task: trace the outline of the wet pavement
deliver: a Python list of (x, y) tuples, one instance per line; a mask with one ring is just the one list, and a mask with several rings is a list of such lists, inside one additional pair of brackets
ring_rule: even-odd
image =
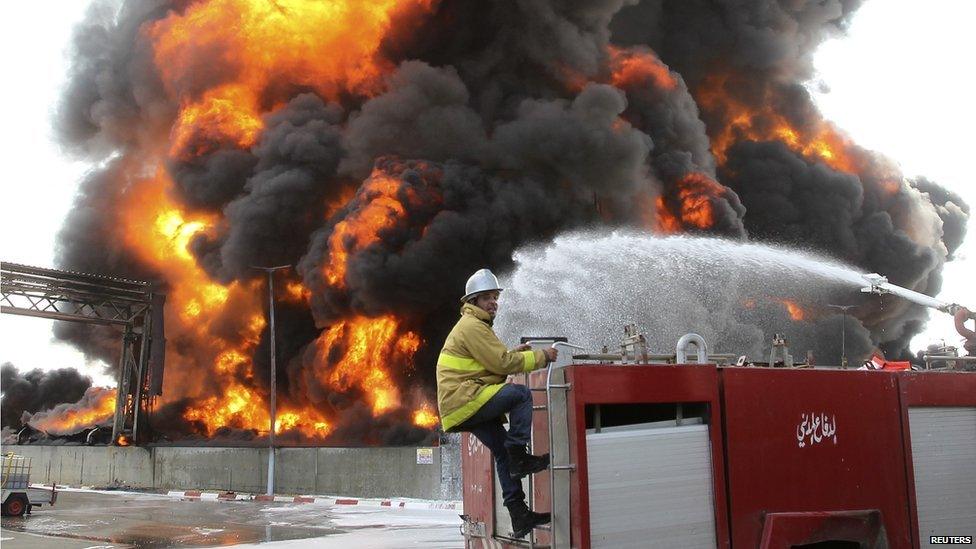
[(413, 547), (458, 548), (463, 546), (457, 511), (267, 502), (243, 501), (186, 501), (163, 495), (122, 492), (64, 491), (58, 494), (57, 506), (35, 508), (32, 514), (17, 518), (3, 517), (1, 538), (5, 549), (24, 547), (135, 547), (142, 548), (227, 546), (242, 544), (249, 545), (301, 547)]
[(0, 529), (0, 542), (4, 549), (93, 549), (126, 548), (132, 546), (123, 544), (107, 544), (95, 541), (70, 539), (62, 537), (44, 536), (20, 532), (14, 532), (4, 529)]

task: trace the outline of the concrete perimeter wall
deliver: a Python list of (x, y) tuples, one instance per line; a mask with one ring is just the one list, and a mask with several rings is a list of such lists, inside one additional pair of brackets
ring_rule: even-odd
[[(268, 449), (250, 448), (71, 446), (9, 445), (2, 450), (32, 458), (31, 483), (155, 489), (192, 489), (263, 493), (267, 486)], [(461, 499), (459, 447), (454, 443), (424, 450), (432, 453), (431, 463), (424, 463), (416, 447), (362, 448), (280, 448), (276, 450), (275, 492), (282, 494), (306, 494), (360, 497), (406, 497), (428, 499)]]

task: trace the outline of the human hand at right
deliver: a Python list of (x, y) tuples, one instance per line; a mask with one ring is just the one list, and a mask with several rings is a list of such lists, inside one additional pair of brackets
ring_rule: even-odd
[(551, 363), (555, 361), (558, 355), (558, 350), (554, 348), (547, 348), (542, 350), (545, 356), (546, 356), (547, 362)]

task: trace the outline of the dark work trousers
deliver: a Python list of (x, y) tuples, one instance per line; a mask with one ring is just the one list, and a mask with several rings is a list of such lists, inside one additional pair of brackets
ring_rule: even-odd
[[(532, 399), (531, 392), (525, 385), (506, 384), (485, 403), (473, 416), (458, 426), (455, 430), (470, 432), (490, 450), (494, 458), (497, 472), (502, 489), (505, 506), (514, 502), (526, 500), (520, 479), (513, 479), (509, 473), (509, 460), (506, 447), (529, 445), (532, 417)], [(507, 432), (503, 426), (504, 414), (509, 414), (509, 428)]]

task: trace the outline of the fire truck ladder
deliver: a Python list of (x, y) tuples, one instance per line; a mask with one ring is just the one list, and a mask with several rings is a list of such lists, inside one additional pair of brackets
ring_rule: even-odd
[(123, 434), (130, 436), (135, 443), (139, 441), (140, 417), (148, 414), (155, 397), (161, 394), (165, 344), (163, 325), (164, 295), (153, 293), (151, 282), (36, 267), (4, 262), (0, 268), (0, 312), (4, 313), (100, 325), (121, 326), (123, 330), (119, 367), (118, 386), (113, 427), (113, 443)]
[[(545, 392), (546, 396), (546, 405), (533, 405), (533, 412), (545, 412), (547, 424), (548, 446), (551, 459), (554, 454), (554, 440), (552, 415), (549, 411), (553, 409), (553, 402), (552, 398), (553, 390), (567, 391), (571, 389), (571, 383), (552, 383), (552, 371), (561, 367), (554, 364), (547, 368), (545, 387), (532, 388), (529, 384), (529, 373), (524, 374), (525, 383), (532, 391)], [(553, 526), (556, 522), (555, 488), (556, 484), (555, 471), (562, 471), (572, 472), (576, 470), (576, 465), (571, 463), (561, 464), (554, 464), (550, 461), (549, 469), (550, 473), (549, 490), (549, 496), (551, 519), (550, 524), (537, 526), (536, 529), (550, 532), (550, 546), (553, 546), (554, 537)], [(536, 339), (522, 342), (530, 345), (551, 344), (552, 349), (562, 346), (585, 351), (585, 348), (562, 341), (542, 340)], [(530, 509), (535, 509), (533, 475), (528, 475), (528, 504)], [(529, 533), (527, 546), (532, 549), (541, 549), (548, 546), (537, 546), (535, 531)], [(534, 428), (531, 434), (530, 448), (534, 448), (535, 442)]]

